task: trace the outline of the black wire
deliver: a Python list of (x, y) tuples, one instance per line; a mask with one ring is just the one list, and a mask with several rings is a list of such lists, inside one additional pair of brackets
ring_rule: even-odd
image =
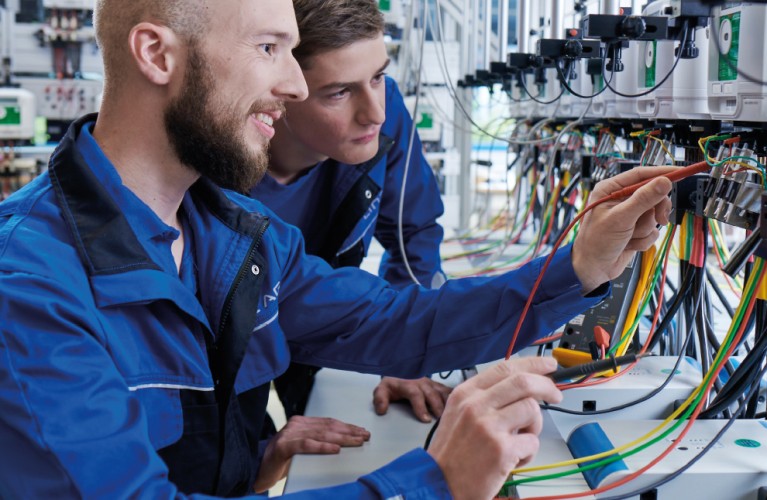
[(710, 270), (707, 267), (706, 272), (708, 281), (711, 286), (730, 317), (730, 318), (734, 317), (734, 310), (727, 299), (722, 290), (716, 282), (714, 277)]
[[(646, 492), (654, 490), (667, 483), (675, 479), (690, 468), (715, 446), (721, 438), (730, 428), (744, 410), (742, 405), (723, 427), (699, 453), (684, 465), (664, 478), (657, 481), (649, 485), (644, 486), (636, 490), (615, 496), (602, 498), (601, 500), (620, 500), (637, 497)], [(750, 387), (749, 396), (758, 389), (758, 385)], [(767, 366), (760, 373), (763, 378), (767, 372)]]
[[(598, 96), (604, 92), (609, 86), (605, 85), (598, 91), (590, 96), (583, 95), (577, 92), (571, 88), (568, 82), (566, 77), (563, 72), (558, 63), (555, 63), (555, 66), (562, 85), (568, 92), (577, 97), (585, 99), (591, 99)], [(601, 66), (603, 69), (605, 62), (605, 56), (603, 56), (601, 62)], [(582, 78), (586, 76), (581, 75)]]
[[(672, 67), (666, 76), (657, 84), (652, 89), (636, 94), (626, 94), (618, 91), (612, 87), (606, 81), (606, 86), (610, 88), (615, 94), (626, 98), (633, 98), (645, 96), (657, 90), (661, 86), (670, 78), (681, 58), (682, 51), (683, 47), (687, 40), (688, 28), (688, 21), (685, 21), (682, 28), (684, 33), (682, 40), (679, 46), (677, 56)], [(604, 77), (604, 67), (603, 69), (603, 79)], [(615, 73), (613, 65), (613, 73)]]
[[(600, 410), (586, 411), (579, 411), (551, 405), (545, 402), (540, 404), (540, 408), (567, 414), (587, 416), (605, 414), (625, 409), (637, 405), (650, 399), (662, 391), (670, 382), (676, 374), (676, 372), (684, 356), (682, 353), (677, 358), (677, 360), (669, 375), (660, 386), (636, 400), (612, 407)], [(691, 338), (688, 334), (687, 339)]]
[(656, 329), (654, 336), (647, 348), (646, 351), (653, 351), (663, 336), (664, 331), (667, 329), (674, 317), (683, 303), (685, 298), (691, 293), (691, 285), (694, 273), (690, 268), (685, 273), (679, 288), (679, 292), (673, 297), (670, 305), (663, 319)]
[(724, 52), (719, 39), (719, 34), (718, 27), (715, 27), (716, 23), (714, 21), (713, 12), (713, 8), (712, 6), (709, 17), (711, 18), (711, 35), (718, 52), (730, 69), (736, 71), (738, 75), (753, 83), (755, 83), (763, 86), (767, 84), (767, 82), (757, 79), (757, 78), (747, 74), (738, 68), (737, 64), (733, 64), (728, 55)]
[(424, 450), (427, 450), (436, 431), (440, 422), (440, 417), (437, 417), (428, 434), (425, 441), (423, 446)]
[[(651, 399), (666, 387), (670, 382), (674, 376), (685, 355), (685, 351), (693, 337), (692, 330), (686, 337), (679, 351), (676, 362), (669, 375), (661, 385), (647, 394), (634, 401), (632, 401), (613, 407), (600, 410), (588, 411), (583, 411), (571, 410), (542, 403), (541, 408), (568, 414), (579, 415), (596, 415), (609, 413), (622, 410)], [(690, 298), (694, 306), (694, 311), (697, 311), (700, 306), (703, 289), (702, 283), (703, 279), (702, 268), (693, 268), (688, 271), (687, 276), (695, 274), (698, 280), (701, 284), (696, 287), (685, 287), (685, 293), (682, 298), (686, 299), (691, 288), (694, 294)], [(660, 327), (655, 332), (656, 339), (660, 333)], [(664, 316), (665, 321), (668, 316)]]
[[(530, 98), (534, 101), (540, 104), (547, 105), (551, 104), (557, 101), (561, 98), (564, 93), (564, 88), (560, 86), (561, 90), (559, 95), (550, 101), (543, 101), (538, 99), (537, 96), (533, 96), (528, 89), (525, 81), (524, 74), (520, 81), (523, 88)], [(540, 92), (539, 95), (540, 97)]]
[(754, 384), (759, 385), (760, 379), (756, 377), (762, 361), (767, 353), (767, 336), (763, 332), (759, 340), (750, 353), (745, 357), (743, 361), (732, 374), (727, 382), (719, 393), (706, 410), (701, 413), (700, 418), (714, 418), (725, 409), (732, 405), (737, 399), (742, 398), (746, 388)]

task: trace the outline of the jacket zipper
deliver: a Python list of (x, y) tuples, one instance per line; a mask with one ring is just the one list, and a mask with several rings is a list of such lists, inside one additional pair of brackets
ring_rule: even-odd
[(225, 326), (231, 312), (233, 296), (248, 271), (249, 266), (265, 232), (269, 225), (268, 218), (262, 222), (262, 223), (256, 236), (251, 244), (246, 258), (243, 262), (227, 295), (224, 308), (219, 325), (217, 336), (217, 341), (223, 334)]

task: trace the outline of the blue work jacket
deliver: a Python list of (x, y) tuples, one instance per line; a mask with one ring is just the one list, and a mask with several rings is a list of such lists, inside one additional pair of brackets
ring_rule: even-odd
[[(379, 276), (398, 288), (412, 283), (400, 252), (398, 236), (399, 204), (411, 130), (413, 122), (395, 81), (386, 76), (385, 85), (386, 104), (385, 108), (386, 118), (381, 128), (378, 153), (370, 160), (358, 165), (343, 164), (332, 159), (326, 160), (311, 168), (322, 170), (319, 174), (333, 177), (329, 184), (330, 221), (320, 242), (316, 243), (302, 223), (303, 217), (292, 204), (271, 203), (279, 199), (281, 188), (274, 179), (266, 178), (251, 190), (251, 195), (264, 203), (282, 219), (299, 227), (307, 239), (307, 253), (320, 256), (335, 266), (358, 266), (368, 250), (374, 236), (385, 249), (379, 269)], [(444, 211), (440, 193), (433, 171), (423, 155), (421, 138), (415, 133), (408, 170), (403, 213), (403, 237), (409, 265), (421, 284), (429, 288), (440, 285), (444, 280), (439, 253), (444, 231), (437, 221)]]
[[(277, 218), (256, 200), (221, 189), (202, 178), (188, 191), (182, 205), (194, 257), (196, 286), (191, 288), (181, 281), (169, 249), (174, 232), (121, 183), (120, 177), (98, 147), (84, 148), (78, 143), (91, 116), (74, 123), (52, 157), (47, 171), (0, 206), (0, 498), (183, 498), (172, 478), (177, 453), (168, 453), (181, 439), (194, 438), (222, 414), (216, 411), (239, 402), (243, 417), (260, 425), (266, 404), (264, 387), (294, 359), (308, 364), (409, 378), (502, 358), (527, 294), (542, 265), (540, 260), (497, 278), (452, 280), (436, 291), (413, 286), (397, 291), (384, 280), (352, 267), (335, 270), (319, 258), (306, 255), (300, 231)], [(292, 495), (291, 498), (450, 498), (446, 483), (436, 463), (422, 450), (416, 450), (351, 484)], [(602, 297), (582, 298), (567, 246), (555, 258), (536, 297), (518, 345), (525, 346), (596, 303)], [(235, 438), (255, 449), (258, 429)], [(183, 452), (184, 460), (194, 461), (197, 451), (192, 445)], [(202, 462), (195, 471), (203, 476), (210, 474)], [(226, 405), (230, 392), (238, 396)], [(188, 403), (207, 400), (206, 406)]]

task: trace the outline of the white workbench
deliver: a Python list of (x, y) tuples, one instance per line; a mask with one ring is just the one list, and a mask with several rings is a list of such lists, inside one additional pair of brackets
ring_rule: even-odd
[[(286, 483), (285, 493), (312, 488), (330, 486), (352, 481), (388, 463), (411, 449), (422, 446), (432, 425), (418, 422), (411, 412), (409, 405), (393, 404), (385, 416), (376, 416), (372, 403), (372, 394), (381, 377), (327, 369), (323, 369), (317, 375), (305, 415), (331, 417), (366, 428), (371, 432), (370, 441), (359, 448), (345, 448), (337, 455), (299, 455), (294, 457)], [(542, 464), (555, 462), (572, 458), (563, 440), (549, 416), (544, 414), (544, 430), (541, 436), (541, 447), (534, 463)], [(536, 485), (521, 485), (518, 491), (524, 497), (570, 493), (587, 490), (586, 484), (580, 474)]]

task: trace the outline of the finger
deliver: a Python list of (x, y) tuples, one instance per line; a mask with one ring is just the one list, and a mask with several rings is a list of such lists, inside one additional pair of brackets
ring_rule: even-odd
[(543, 416), (536, 398), (527, 397), (518, 400), (497, 410), (494, 416), (497, 420), (499, 427), (495, 428), (497, 433), (511, 434), (524, 433), (530, 433), (537, 434), (541, 432), (543, 425)]
[(409, 400), (413, 411), (416, 417), (421, 421), (426, 423), (431, 422), (432, 418), (427, 408), (426, 401), (423, 391), (419, 390), (408, 394), (408, 400)]
[(634, 225), (641, 215), (650, 210), (654, 210), (654, 207), (660, 203), (668, 194), (672, 187), (672, 183), (667, 179), (662, 177), (654, 180), (639, 189), (628, 198), (612, 208), (612, 213), (614, 216), (614, 224), (619, 227), (625, 227), (628, 225)]
[(296, 415), (290, 418), (286, 426), (281, 432), (285, 434), (295, 435), (302, 432), (305, 434), (307, 430), (316, 429), (321, 432), (330, 431), (352, 435), (363, 436), (369, 437), (369, 432), (364, 428), (332, 418), (326, 417), (309, 417)]
[(430, 386), (424, 388), (424, 393), (428, 407), (432, 415), (436, 417), (441, 417), (442, 413), (443, 413), (447, 395), (445, 395), (437, 389)]
[(494, 408), (503, 408), (516, 402), (527, 398), (531, 398), (537, 401), (543, 400), (556, 403), (562, 400), (562, 394), (551, 379), (543, 375), (530, 373), (521, 373), (506, 379), (487, 389), (485, 395), (487, 399), (487, 404)]
[(662, 166), (660, 167), (647, 167), (635, 168), (608, 179), (601, 181), (595, 186), (594, 193), (598, 193), (600, 198), (623, 188), (672, 172), (673, 172), (681, 167), (677, 167)]
[(516, 454), (516, 464), (512, 464), (512, 468), (520, 468), (530, 463), (538, 452), (540, 446), (540, 442), (538, 435), (534, 435), (529, 433), (522, 433), (513, 437), (514, 441), (513, 449)]
[(538, 401), (532, 398), (526, 398), (515, 403), (501, 410), (504, 413), (509, 413), (514, 420), (515, 428), (514, 433), (531, 433), (538, 436), (543, 428), (543, 418), (539, 403)]
[(657, 222), (655, 218), (655, 210), (650, 210), (641, 215), (636, 223), (632, 236), (632, 238), (643, 238), (649, 236), (651, 232), (657, 228)]
[(343, 447), (352, 447), (361, 446), (367, 440), (362, 436), (329, 431), (324, 431), (314, 428), (312, 429), (308, 429), (301, 433), (294, 434), (289, 437), (290, 441), (299, 442), (303, 440), (309, 440), (339, 445)]
[(666, 197), (660, 204), (656, 205), (655, 210), (655, 216), (657, 223), (661, 225), (665, 225), (669, 224), (670, 220), (670, 216), (672, 209), (672, 203), (670, 199)]
[(553, 358), (549, 357), (532, 357), (521, 357), (503, 361), (486, 370), (465, 382), (460, 386), (467, 386), (465, 390), (474, 388), (479, 389), (486, 389), (509, 377), (514, 374), (524, 372), (542, 374), (550, 373), (556, 370), (557, 364)]
[(644, 251), (650, 248), (657, 240), (660, 234), (658, 230), (656, 229), (649, 235), (643, 238), (635, 239), (631, 239), (626, 246), (625, 251)]
[[(367, 429), (329, 417), (325, 417), (320, 419), (323, 426), (326, 430), (338, 433), (365, 437), (365, 436), (369, 437), (370, 433)], [(317, 418), (315, 417), (303, 417), (306, 418)]]
[(387, 413), (389, 405), (391, 398), (391, 392), (388, 386), (382, 383), (375, 388), (373, 396), (373, 401), (375, 412), (379, 415), (383, 415)]
[(294, 456), (298, 454), (339, 454), (342, 447), (337, 444), (323, 441), (319, 441), (307, 438), (305, 439), (292, 441), (286, 444), (285, 449), (289, 454), (288, 457)]

